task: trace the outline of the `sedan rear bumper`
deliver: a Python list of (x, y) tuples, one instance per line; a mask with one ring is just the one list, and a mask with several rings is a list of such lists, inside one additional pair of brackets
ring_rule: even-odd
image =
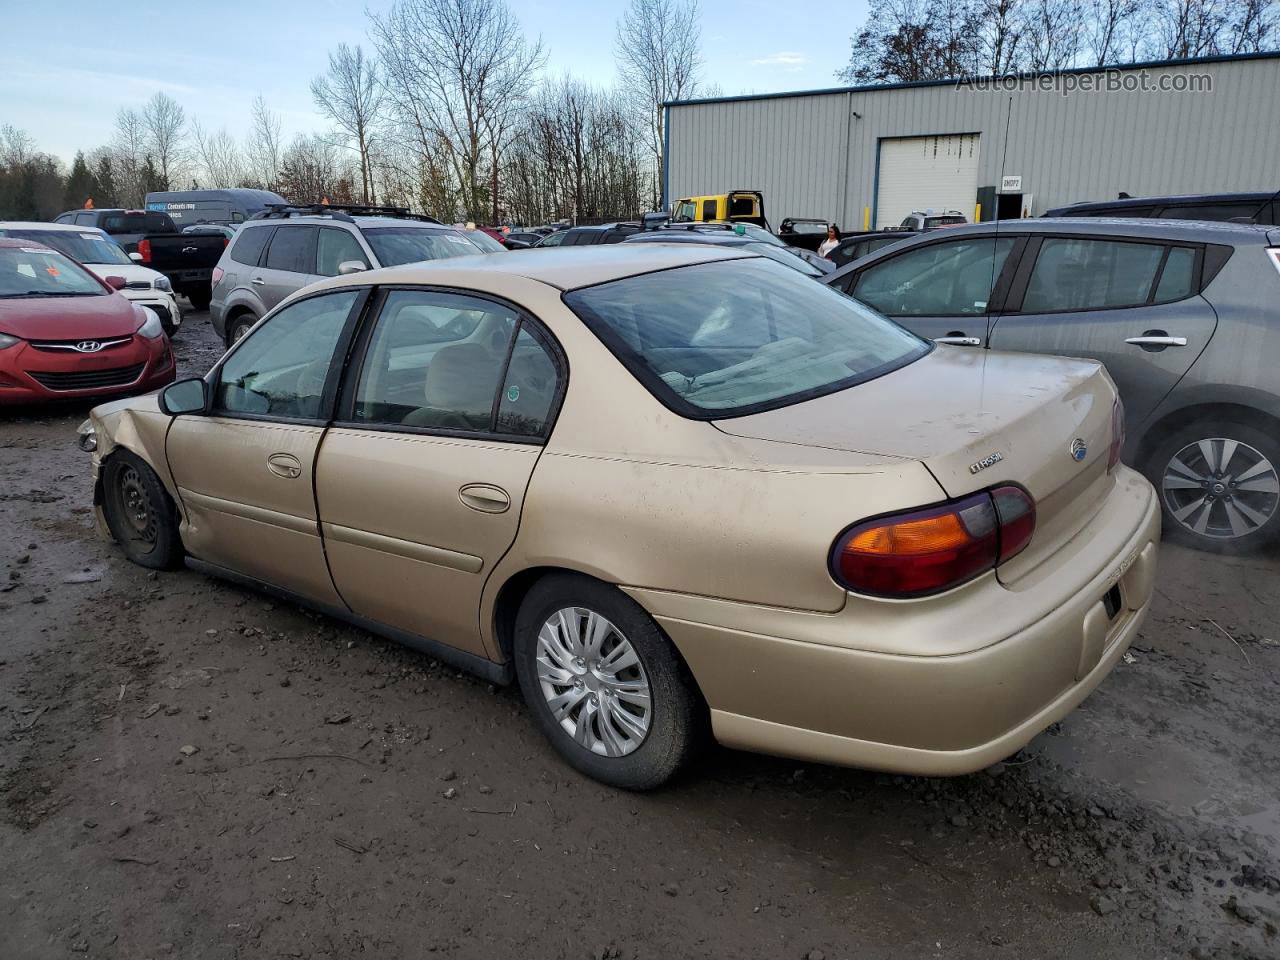
[[(1041, 577), (1034, 588), (1018, 591), (1001, 586), (993, 576), (960, 589), (983, 599), (958, 610), (947, 629), (964, 637), (966, 650), (941, 655), (875, 650), (879, 637), (855, 603), (832, 615), (752, 607), (759, 616), (741, 617), (741, 604), (633, 588), (626, 591), (652, 613), (683, 654), (708, 701), (715, 737), (728, 746), (828, 763), (920, 775), (952, 775), (973, 772), (1009, 756), (1080, 703), (1122, 658), (1144, 620), (1152, 596), (1159, 531), (1159, 507), (1151, 486), (1123, 467), (1123, 475), (1101, 510), (1055, 561), (1094, 572), (1079, 590), (1063, 576)], [(989, 624), (1002, 618), (982, 616), (981, 610), (1016, 604), (1025, 624), (1014, 633), (989, 635)], [(900, 602), (890, 615), (911, 627), (912, 602)], [(919, 636), (919, 650), (937, 649), (936, 637)], [(921, 630), (933, 630), (935, 621), (921, 618)]]

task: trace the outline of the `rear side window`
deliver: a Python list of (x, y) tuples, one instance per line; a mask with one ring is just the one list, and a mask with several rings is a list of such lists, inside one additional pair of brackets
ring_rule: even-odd
[(1105, 218), (1143, 218), (1150, 217), (1154, 211), (1153, 207), (1124, 206), (1126, 207), (1093, 209), (1077, 213), (1066, 212), (1065, 216), (1085, 216)]
[(1165, 249), (1161, 244), (1075, 238), (1046, 238), (1042, 244), (1023, 299), (1022, 311), (1026, 313), (1072, 312), (1147, 304)]
[(1250, 202), (1246, 203), (1229, 203), (1195, 204), (1165, 207), (1160, 214), (1161, 218), (1215, 221), (1226, 221), (1236, 217), (1252, 218), (1263, 206), (1262, 202)]
[(1015, 242), (1013, 237), (976, 237), (922, 246), (870, 266), (859, 274), (852, 292), (854, 297), (887, 315), (908, 317), (981, 315), (986, 313), (991, 291)]
[(310, 274), (314, 271), (316, 235), (318, 231), (315, 227), (299, 226), (281, 226), (276, 230), (267, 253), (265, 266), (269, 269), (274, 269), (297, 273)]
[(231, 259), (239, 263), (252, 266), (257, 266), (266, 243), (272, 232), (272, 228), (263, 227), (259, 228), (245, 228), (241, 230), (232, 245), (230, 253)]
[(75, 222), (79, 225), (93, 225), (96, 218), (96, 215), (92, 213), (80, 213), (75, 216)]
[(1186, 298), (1194, 292), (1196, 253), (1195, 249), (1187, 247), (1171, 247), (1169, 251), (1155, 292), (1154, 301), (1158, 303), (1170, 302)]
[(498, 433), (535, 437), (544, 435), (548, 428), (557, 389), (558, 377), (556, 364), (547, 348), (540, 340), (531, 334), (526, 325), (522, 327), (512, 350), (500, 397), (496, 427)]
[(716, 209), (717, 203), (715, 199), (708, 199), (703, 201), (702, 206), (702, 219), (708, 221), (717, 220)]

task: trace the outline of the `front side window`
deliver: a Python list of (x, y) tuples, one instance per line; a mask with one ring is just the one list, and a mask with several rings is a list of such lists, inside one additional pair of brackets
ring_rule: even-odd
[(622, 279), (566, 293), (563, 300), (652, 393), (678, 413), (701, 418), (738, 415), (783, 405), (851, 386), (903, 365), (929, 352), (928, 344), (879, 315), (791, 269), (763, 257), (700, 264)]
[(452, 230), (434, 229), (426, 227), (392, 227), (363, 230), (363, 234), (382, 267), (460, 256), (473, 255), (477, 252), (476, 246), (460, 233)]
[(684, 222), (696, 220), (697, 212), (697, 206), (692, 200), (677, 202), (671, 218), (673, 222)]
[(359, 294), (359, 290), (344, 290), (291, 303), (274, 314), (239, 343), (220, 369), (215, 387), (214, 411), (226, 415), (271, 416), (292, 419), (321, 419), (323, 393), (335, 352), (345, 324)]
[(422, 290), (396, 290), (388, 293), (366, 350), (355, 393), (353, 420), (358, 422), (492, 433), (494, 404), (519, 316), (514, 310), (493, 302), (473, 297)]
[(1165, 249), (1162, 244), (1075, 238), (1051, 238), (1043, 240), (1023, 298), (1022, 311), (1028, 313), (1073, 312), (1147, 304)]
[(367, 266), (367, 257), (354, 236), (345, 230), (334, 228), (320, 228), (317, 250), (317, 264), (316, 273), (322, 276), (337, 276), (342, 262), (357, 261)]
[(870, 266), (859, 274), (851, 293), (854, 297), (888, 316), (912, 317), (981, 315), (986, 313), (991, 292), (1014, 242), (1013, 238), (974, 237), (948, 242), (924, 245)]
[(98, 280), (77, 263), (56, 250), (33, 247), (0, 247), (0, 298), (33, 298), (89, 296), (105, 295), (109, 293)]
[(314, 266), (317, 228), (305, 226), (281, 226), (276, 230), (267, 253), (265, 267), (294, 273), (312, 274)]
[(243, 228), (233, 242), (230, 253), (231, 259), (244, 265), (257, 266), (264, 248), (273, 231), (271, 227)]

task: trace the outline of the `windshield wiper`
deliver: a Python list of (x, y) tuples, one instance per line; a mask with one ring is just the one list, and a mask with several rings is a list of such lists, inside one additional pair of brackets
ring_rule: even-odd
[(37, 290), (32, 290), (19, 293), (0, 294), (0, 298), (18, 298), (92, 296), (98, 295), (92, 292), (70, 291), (60, 291), (56, 292)]

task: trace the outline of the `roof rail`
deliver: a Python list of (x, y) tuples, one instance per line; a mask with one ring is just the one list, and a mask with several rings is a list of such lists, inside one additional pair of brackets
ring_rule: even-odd
[(362, 204), (325, 203), (321, 204), (267, 204), (265, 209), (253, 215), (250, 219), (287, 219), (292, 217), (313, 216), (329, 216), (337, 220), (352, 221), (355, 216), (377, 216), (401, 219), (406, 219), (435, 224), (441, 224), (439, 220), (424, 214), (414, 214), (405, 207)]

